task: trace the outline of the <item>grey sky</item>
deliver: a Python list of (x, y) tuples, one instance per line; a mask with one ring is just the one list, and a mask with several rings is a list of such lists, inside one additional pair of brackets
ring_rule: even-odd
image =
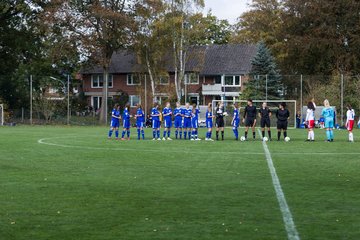
[(204, 13), (208, 12), (209, 9), (212, 9), (212, 13), (220, 19), (225, 19), (229, 20), (230, 23), (235, 23), (236, 19), (244, 12), (249, 9), (247, 4), (251, 4), (251, 0), (205, 0), (205, 6)]

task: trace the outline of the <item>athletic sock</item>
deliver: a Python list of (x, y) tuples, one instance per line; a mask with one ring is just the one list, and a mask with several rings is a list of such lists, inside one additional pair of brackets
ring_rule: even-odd
[(178, 136), (178, 130), (175, 130), (175, 137), (177, 140)]
[(172, 131), (168, 130), (167, 133), (168, 138), (170, 138), (171, 132)]
[(137, 129), (138, 139), (140, 139), (140, 129)]
[(216, 140), (220, 139), (219, 138), (219, 131), (216, 131)]
[(157, 130), (157, 138), (160, 138), (160, 130)]
[(245, 139), (247, 139), (248, 132), (245, 132)]
[(271, 138), (271, 131), (268, 131), (268, 136), (270, 140)]
[(283, 133), (285, 139), (287, 136), (287, 131), (285, 131)]
[(222, 140), (224, 140), (224, 131), (221, 131)]
[(256, 137), (256, 132), (253, 132), (253, 139), (257, 138)]
[(195, 138), (198, 138), (198, 130), (195, 130)]
[(265, 136), (265, 131), (262, 131), (262, 138), (266, 137)]
[(165, 129), (163, 132), (163, 138), (167, 137), (166, 136), (167, 131)]
[(123, 130), (122, 133), (122, 138), (126, 137), (125, 136), (125, 130)]
[(331, 138), (330, 130), (326, 130), (327, 141), (328, 140), (332, 139)]
[[(185, 130), (183, 134), (184, 135), (184, 139), (186, 139), (187, 135), (187, 132)], [(181, 138), (181, 133), (180, 135), (180, 140)]]
[(232, 129), (235, 137), (236, 139), (236, 128), (234, 128)]
[(239, 135), (238, 128), (236, 128), (235, 135), (236, 139), (238, 139)]
[(309, 130), (308, 135), (308, 140), (311, 140), (311, 132)]
[(330, 130), (330, 139), (333, 140), (334, 139), (334, 135), (333, 130)]
[(182, 139), (182, 131), (180, 131), (179, 134), (180, 139)]
[(130, 135), (130, 130), (127, 130), (127, 136), (129, 139)]
[(108, 137), (111, 138), (113, 131), (114, 130), (109, 130)]
[(188, 138), (191, 139), (191, 131), (188, 131)]
[(156, 131), (157, 130), (153, 129), (153, 138), (156, 138)]
[(212, 132), (209, 132), (209, 138), (213, 137), (212, 136)]
[(115, 136), (117, 139), (119, 135), (119, 131), (117, 129), (115, 132)]
[(144, 140), (145, 137), (144, 130), (141, 130), (142, 137)]
[(349, 139), (350, 141), (354, 141), (353, 134), (354, 133), (349, 133)]
[(313, 130), (311, 133), (311, 140), (315, 140), (315, 135)]
[(281, 132), (279, 130), (277, 136), (278, 134), (278, 140), (280, 140), (281, 134)]

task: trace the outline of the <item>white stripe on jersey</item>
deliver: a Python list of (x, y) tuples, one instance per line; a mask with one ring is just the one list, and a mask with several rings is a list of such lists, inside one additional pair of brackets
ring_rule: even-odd
[(352, 120), (354, 120), (355, 116), (355, 112), (352, 108), (352, 110), (348, 110), (347, 113), (347, 121)]

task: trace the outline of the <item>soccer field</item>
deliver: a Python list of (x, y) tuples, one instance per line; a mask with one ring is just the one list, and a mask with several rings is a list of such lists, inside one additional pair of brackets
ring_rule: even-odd
[[(308, 134), (305, 130), (289, 130), (291, 141), (287, 143), (274, 141), (264, 144), (260, 141), (234, 142), (231, 128), (225, 131), (225, 141), (212, 142), (180, 140), (168, 141), (135, 141), (136, 130), (132, 129), (132, 141), (107, 140), (107, 127), (35, 127), (0, 127), (0, 239), (8, 240), (21, 239), (97, 240), (101, 239), (132, 239), (137, 240), (164, 239), (277, 239), (360, 239), (360, 142), (348, 143), (346, 130), (335, 131), (335, 143), (324, 143), (325, 131), (316, 130), (316, 143), (303, 142)], [(152, 132), (146, 129), (146, 136), (149, 140)], [(206, 132), (202, 129), (199, 134), (203, 138)], [(356, 129), (355, 140), (360, 134)], [(271, 171), (271, 162), (276, 172)]]

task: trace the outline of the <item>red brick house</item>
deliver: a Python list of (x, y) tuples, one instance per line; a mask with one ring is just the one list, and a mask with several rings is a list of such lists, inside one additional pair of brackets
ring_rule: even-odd
[[(189, 58), (186, 65), (186, 71), (185, 82), (182, 92), (184, 99), (192, 103), (196, 103), (204, 105), (215, 99), (231, 99), (238, 98), (243, 90), (244, 84), (251, 69), (251, 60), (256, 53), (256, 45), (230, 44), (228, 45), (213, 45), (209, 46), (195, 47), (193, 51), (201, 50), (201, 60)], [(129, 96), (129, 101), (132, 107), (135, 107), (138, 102), (142, 103), (144, 109), (151, 109), (152, 101), (150, 82), (149, 78), (145, 75), (139, 76), (139, 72), (147, 72), (138, 70), (143, 68), (141, 68), (134, 53), (127, 51), (121, 51), (113, 55), (109, 72), (109, 97), (111, 98), (119, 94), (119, 91), (126, 92)], [(84, 93), (88, 98), (89, 105), (93, 106), (96, 109), (100, 107), (102, 95), (103, 79), (102, 71), (101, 67), (96, 66), (82, 71), (83, 89)], [(166, 100), (174, 97), (174, 71), (171, 67), (167, 67), (168, 75), (159, 79), (156, 88), (156, 97), (161, 104)]]

